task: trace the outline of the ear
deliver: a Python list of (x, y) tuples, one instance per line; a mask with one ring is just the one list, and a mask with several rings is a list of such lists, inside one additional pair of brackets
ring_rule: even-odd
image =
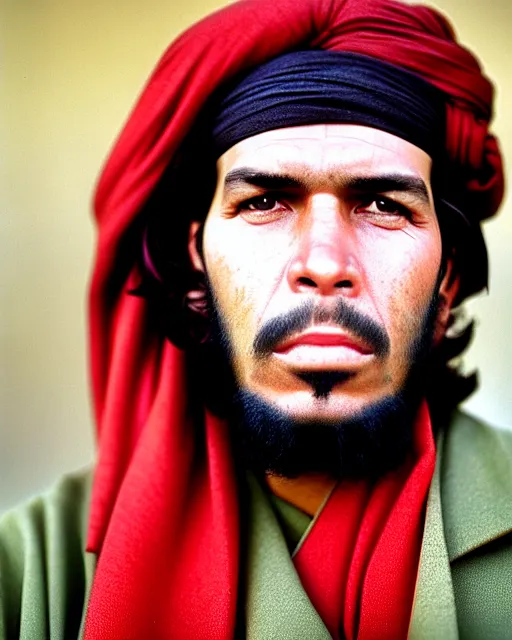
[(192, 221), (189, 228), (188, 243), (188, 252), (191, 263), (194, 269), (203, 273), (205, 273), (205, 268), (203, 260), (198, 249), (197, 241), (198, 239), (198, 234), (201, 228), (201, 223), (197, 221)]
[(457, 294), (459, 290), (460, 280), (459, 274), (455, 270), (453, 258), (448, 258), (444, 275), (439, 288), (439, 302), (436, 321), (436, 325), (434, 333), (434, 344), (437, 346), (443, 339), (449, 326), (450, 317), (450, 313), (453, 307)]

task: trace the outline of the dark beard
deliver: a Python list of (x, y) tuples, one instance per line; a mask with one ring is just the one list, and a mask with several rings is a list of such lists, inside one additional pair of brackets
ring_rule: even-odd
[[(337, 421), (302, 421), (290, 417), (274, 405), (253, 393), (237, 387), (230, 364), (231, 347), (228, 336), (217, 313), (215, 304), (210, 300), (211, 335), (196, 355), (200, 358), (201, 381), (196, 379), (195, 387), (207, 392), (204, 399), (209, 408), (229, 421), (237, 461), (258, 473), (268, 472), (285, 477), (294, 477), (310, 473), (324, 473), (336, 479), (377, 478), (402, 464), (411, 450), (415, 415), (425, 392), (425, 372), (431, 350), (439, 299), (437, 287), (425, 312), (418, 332), (409, 354), (409, 373), (404, 387), (398, 392), (370, 405), (356, 415)], [(335, 384), (343, 383), (343, 372), (335, 380), (320, 373), (312, 376), (310, 381), (301, 376), (312, 388), (313, 395), (318, 398), (327, 397)], [(362, 318), (359, 329), (356, 320), (351, 329), (375, 344), (376, 330), (370, 326), (373, 336), (366, 335)], [(384, 354), (387, 346), (383, 337), (381, 350)]]
[(411, 447), (412, 431), (411, 426), (418, 404), (402, 393), (388, 397), (370, 406), (355, 416), (335, 422), (315, 421), (300, 422), (291, 418), (277, 408), (251, 392), (241, 390), (236, 393), (232, 421), (236, 449), (247, 465), (257, 472), (267, 472), (290, 478), (309, 473), (327, 474), (335, 479), (348, 478), (376, 478), (402, 463)]

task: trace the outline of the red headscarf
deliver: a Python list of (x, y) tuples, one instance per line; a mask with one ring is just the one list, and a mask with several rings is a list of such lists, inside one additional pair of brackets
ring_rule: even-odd
[(226, 424), (204, 411), (204, 448), (197, 448), (188, 410), (184, 370), (186, 354), (148, 329), (151, 320), (144, 300), (126, 294), (140, 283), (134, 257), (123, 252), (123, 239), (211, 92), (234, 75), (291, 49), (313, 47), (366, 54), (411, 69), (452, 96), (447, 109), (447, 148), (452, 158), (467, 169), (468, 187), (477, 199), (480, 219), (494, 214), (503, 195), (502, 165), (495, 138), (487, 132), (492, 109), (492, 87), (473, 56), (456, 42), (451, 27), (443, 17), (431, 9), (382, 0), (246, 0), (213, 14), (184, 33), (164, 54), (126, 125), (101, 176), (94, 205), (100, 234), (90, 295), (91, 359), (94, 402), (99, 439), (99, 456), (93, 491), (87, 548), (99, 557), (87, 618), (86, 638), (133, 638), (232, 639), (235, 622), (238, 568), (238, 520), (237, 499)]

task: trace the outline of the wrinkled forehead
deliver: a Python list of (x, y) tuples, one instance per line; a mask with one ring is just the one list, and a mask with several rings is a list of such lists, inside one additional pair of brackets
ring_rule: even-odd
[(253, 174), (261, 173), (270, 176), (275, 176), (276, 188), (284, 179), (290, 179), (290, 187), (293, 182), (308, 189), (338, 190), (355, 178), (366, 177), (399, 176), (424, 185), (424, 189), (431, 195), (430, 183), (432, 159), (424, 150), (397, 136), (375, 128), (359, 125), (323, 123), (272, 130), (244, 139), (231, 147), (217, 160), (218, 188), (235, 188)]

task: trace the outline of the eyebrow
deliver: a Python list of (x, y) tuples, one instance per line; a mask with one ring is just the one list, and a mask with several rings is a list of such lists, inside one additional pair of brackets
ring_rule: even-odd
[(224, 187), (228, 189), (249, 184), (250, 185), (268, 189), (291, 188), (302, 188), (306, 187), (306, 180), (279, 173), (264, 172), (248, 168), (239, 168), (231, 171), (226, 174), (224, 182)]
[[(430, 204), (428, 189), (422, 178), (398, 173), (386, 173), (375, 175), (356, 175), (340, 177), (337, 187), (343, 189), (364, 193), (376, 193), (399, 192), (407, 193), (416, 197), (426, 204)], [(309, 176), (303, 177), (298, 177), (283, 173), (266, 172), (246, 167), (231, 170), (226, 175), (224, 181), (224, 188), (229, 191), (239, 186), (249, 185), (270, 190), (285, 189), (308, 189), (314, 181)]]

